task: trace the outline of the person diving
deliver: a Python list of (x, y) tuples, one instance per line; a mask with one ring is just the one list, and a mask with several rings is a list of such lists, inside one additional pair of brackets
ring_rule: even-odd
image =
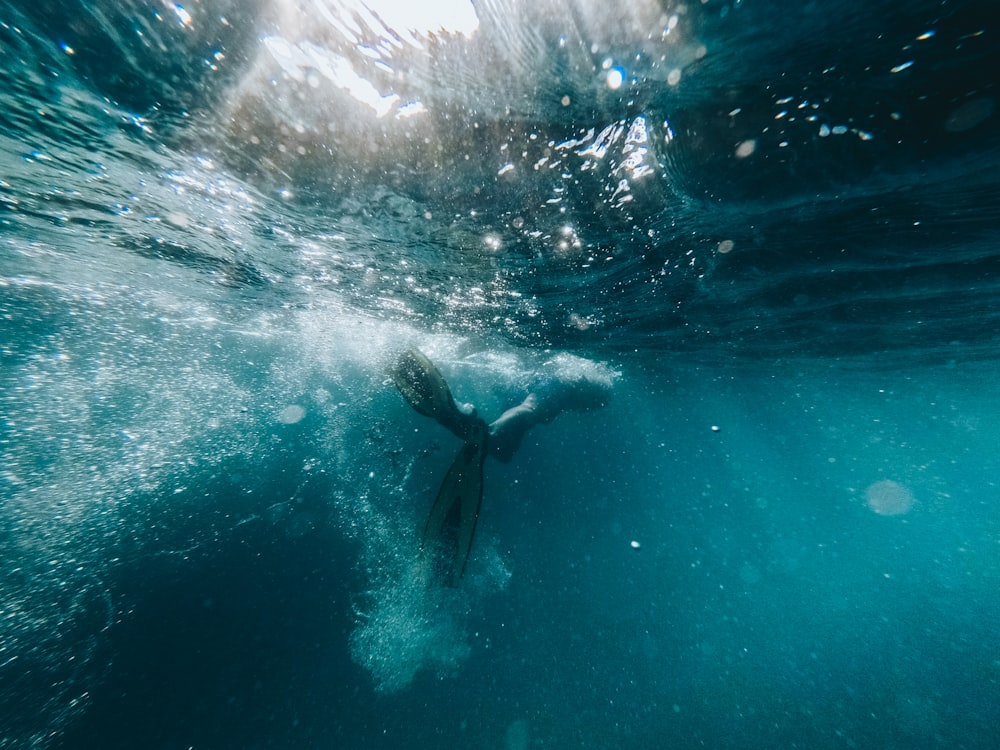
[(470, 553), (483, 495), (484, 462), (488, 454), (505, 463), (512, 459), (527, 432), (537, 424), (550, 422), (564, 410), (586, 411), (607, 404), (615, 374), (601, 365), (562, 353), (548, 361), (535, 373), (525, 398), (488, 425), (472, 405), (456, 402), (444, 377), (426, 355), (414, 348), (403, 352), (390, 367), (389, 375), (396, 388), (415, 411), (436, 421), (464, 441), (443, 480), (424, 527), (420, 549), (431, 552), (444, 568), (451, 585), (456, 585), (464, 574)]

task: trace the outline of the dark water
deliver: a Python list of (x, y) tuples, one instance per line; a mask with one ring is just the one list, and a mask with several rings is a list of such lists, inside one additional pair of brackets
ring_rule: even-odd
[[(1000, 410), (996, 373), (1000, 300), (1000, 14), (991, 2), (678, 3), (490, 2), (447, 5), (305, 1), (42, 2), (0, 6), (0, 748), (601, 748), (628, 745), (686, 748), (991, 748), (1000, 744)], [(520, 398), (533, 370), (559, 350), (591, 358), (619, 372), (612, 403), (598, 412), (566, 414), (530, 433), (512, 464), (487, 463), (486, 493), (469, 571), (458, 589), (429, 583), (418, 563), (419, 531), (457, 440), (407, 407), (384, 375), (394, 353), (414, 344), (430, 354), (460, 397), (491, 419)]]

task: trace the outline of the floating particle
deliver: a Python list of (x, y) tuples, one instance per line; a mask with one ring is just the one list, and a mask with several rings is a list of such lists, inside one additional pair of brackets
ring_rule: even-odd
[(739, 571), (739, 576), (744, 583), (751, 585), (758, 583), (761, 579), (761, 573), (757, 568), (748, 562), (744, 562)]

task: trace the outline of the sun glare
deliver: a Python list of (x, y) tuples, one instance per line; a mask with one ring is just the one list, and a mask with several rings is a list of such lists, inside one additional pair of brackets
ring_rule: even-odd
[(378, 16), (385, 25), (398, 31), (407, 31), (418, 34), (441, 33), (449, 33), (471, 35), (478, 29), (478, 18), (470, 0), (426, 0), (422, 2), (411, 0), (358, 0), (358, 4)]

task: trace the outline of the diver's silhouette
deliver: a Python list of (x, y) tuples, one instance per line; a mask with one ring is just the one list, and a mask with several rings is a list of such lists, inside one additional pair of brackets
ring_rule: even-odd
[(604, 406), (610, 393), (610, 377), (606, 381), (578, 371), (568, 375), (565, 368), (543, 366), (526, 398), (519, 404), (507, 410), (491, 424), (487, 424), (470, 404), (457, 404), (442, 374), (420, 350), (410, 349), (400, 355), (389, 370), (390, 377), (401, 394), (417, 412), (434, 419), (461, 439), (464, 443), (445, 476), (425, 525), (421, 549), (432, 548), (439, 553), (443, 547), (455, 546), (450, 566), (450, 582), (455, 585), (464, 573), (471, 547), (483, 494), (483, 464), (488, 453), (504, 463), (510, 461), (528, 430), (537, 424), (550, 421), (565, 409), (586, 410)]

